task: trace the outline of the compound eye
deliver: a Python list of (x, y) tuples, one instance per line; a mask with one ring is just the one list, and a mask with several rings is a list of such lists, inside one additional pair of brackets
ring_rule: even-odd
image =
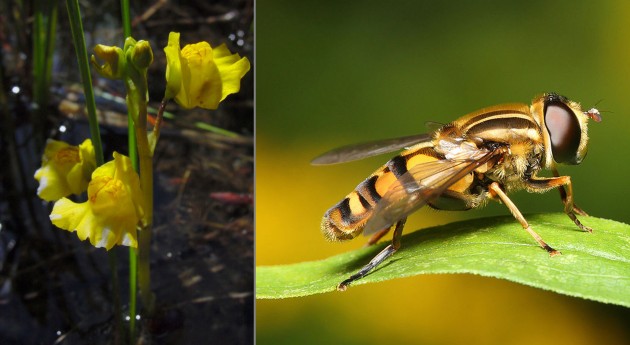
[(569, 107), (562, 103), (553, 103), (547, 105), (545, 109), (545, 122), (550, 138), (554, 160), (559, 163), (570, 164), (578, 164), (580, 159), (578, 156), (578, 150), (581, 140), (581, 129), (577, 117)]

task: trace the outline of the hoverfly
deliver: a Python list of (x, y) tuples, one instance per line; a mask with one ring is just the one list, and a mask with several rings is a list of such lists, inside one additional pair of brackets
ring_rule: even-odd
[[(554, 93), (546, 93), (535, 98), (530, 106), (523, 104), (504, 104), (482, 109), (464, 116), (440, 128), (432, 133), (347, 146), (330, 151), (314, 159), (311, 163), (317, 165), (342, 163), (402, 149), (406, 149), (374, 172), (341, 201), (326, 212), (320, 226), (327, 240), (338, 241), (351, 239), (360, 234), (372, 235), (367, 244), (372, 245), (394, 228), (392, 242), (361, 269), (338, 285), (338, 290), (345, 290), (350, 283), (363, 277), (400, 248), (402, 232), (407, 216), (425, 205), (441, 210), (466, 210), (482, 206), (489, 200), (499, 201), (506, 205), (516, 219), (538, 244), (552, 256), (561, 254), (541, 239), (506, 194), (523, 188), (529, 192), (544, 192), (554, 188), (559, 189), (565, 212), (581, 230), (591, 232), (590, 228), (581, 224), (576, 215), (588, 215), (574, 204), (572, 184), (569, 176), (559, 176), (557, 164), (579, 164), (586, 155), (588, 138), (587, 131), (588, 118), (600, 122), (602, 117), (597, 109), (582, 111), (580, 104)], [(555, 177), (537, 177), (540, 169), (550, 169)]]

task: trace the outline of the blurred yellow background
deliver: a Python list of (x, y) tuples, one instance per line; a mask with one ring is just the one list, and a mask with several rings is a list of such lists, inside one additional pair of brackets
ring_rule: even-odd
[[(580, 166), (561, 168), (560, 172), (572, 176), (577, 203), (594, 216), (630, 223), (630, 2), (622, 1), (576, 2), (570, 1), (471, 2), (361, 1), (354, 2), (266, 0), (257, 2), (256, 33), (256, 265), (274, 265), (321, 259), (363, 246), (365, 237), (345, 243), (327, 243), (318, 229), (322, 215), (392, 155), (387, 155), (336, 166), (312, 167), (308, 161), (326, 150), (346, 144), (425, 132), (427, 120), (444, 123), (482, 107), (507, 102), (529, 103), (538, 92), (555, 91), (583, 104), (586, 109), (596, 105), (603, 113), (602, 123), (591, 123), (589, 155)], [(410, 343), (437, 344), (626, 344), (630, 342), (630, 313), (627, 309), (573, 298), (495, 279), (466, 275), (427, 275), (353, 287), (346, 291), (296, 299), (256, 301), (257, 344), (403, 344)], [(510, 214), (504, 206), (493, 203), (484, 209), (465, 212), (439, 212), (423, 209), (409, 218), (405, 232), (467, 218)], [(558, 192), (535, 195), (522, 192), (510, 195), (523, 213), (563, 212)], [(514, 231), (523, 231), (515, 220)]]

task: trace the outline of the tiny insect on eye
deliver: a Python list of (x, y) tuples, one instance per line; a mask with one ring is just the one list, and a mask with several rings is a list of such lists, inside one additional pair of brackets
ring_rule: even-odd
[(570, 164), (579, 164), (581, 160), (578, 154), (578, 149), (580, 145), (582, 133), (579, 121), (577, 117), (574, 113), (568, 106), (561, 102), (554, 102), (546, 105), (545, 110), (545, 124), (550, 137), (552, 152), (554, 160), (559, 163)]
[(592, 108), (585, 112), (585, 113), (590, 119), (595, 121), (596, 122), (601, 122), (602, 118), (599, 110), (595, 108)]

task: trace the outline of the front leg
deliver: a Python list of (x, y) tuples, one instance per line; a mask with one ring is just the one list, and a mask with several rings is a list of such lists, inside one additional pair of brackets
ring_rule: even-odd
[[(559, 186), (558, 189), (560, 193), (561, 199), (566, 206), (567, 200), (567, 194), (564, 188), (564, 186)], [(574, 203), (573, 204), (573, 211), (578, 214), (582, 216), (588, 216), (588, 214)], [(560, 177), (558, 170), (554, 168), (552, 168), (553, 175), (556, 177)]]
[(531, 228), (527, 221), (522, 214), (497, 182), (492, 182), (488, 187), (489, 192), (492, 197), (500, 199), (502, 203), (508, 207), (512, 214), (522, 226), (536, 241), (540, 246), (548, 252), (550, 256), (560, 255), (561, 253), (550, 246)]
[[(586, 215), (586, 213), (574, 205), (572, 186), (570, 176), (558, 176), (549, 178), (537, 177), (533, 176), (526, 181), (526, 182), (529, 189), (533, 191), (545, 191), (554, 188), (559, 188), (562, 200), (564, 204), (564, 211), (575, 224), (583, 231), (592, 232), (591, 228), (583, 225), (577, 218), (576, 213), (582, 215)], [(554, 175), (558, 175), (557, 170), (554, 169)], [(566, 186), (566, 190), (565, 192), (564, 186)]]

